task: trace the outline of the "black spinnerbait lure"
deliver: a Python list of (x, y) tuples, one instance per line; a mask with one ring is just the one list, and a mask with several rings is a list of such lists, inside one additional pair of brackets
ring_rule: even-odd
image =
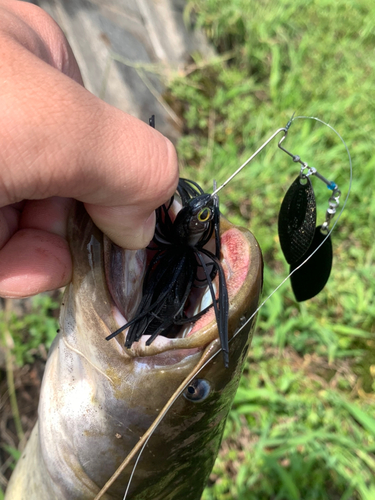
[[(168, 206), (164, 205), (156, 210), (156, 229), (150, 250), (156, 251), (148, 266), (143, 285), (142, 298), (134, 318), (119, 329), (107, 337), (108, 341), (129, 327), (124, 345), (129, 349), (134, 342), (139, 341), (142, 335), (151, 335), (145, 345), (150, 345), (157, 336), (168, 330), (167, 335), (174, 334), (181, 325), (195, 321), (207, 312), (210, 307), (214, 307), (224, 359), (225, 367), (229, 362), (228, 333), (228, 316), (229, 302), (224, 272), (220, 262), (219, 209), (217, 196), (205, 193), (196, 182), (180, 178), (177, 191), (183, 206), (173, 221), (169, 212), (173, 202), (173, 197)], [(193, 316), (187, 316), (185, 311), (192, 288), (203, 288), (208, 286), (212, 299), (212, 304)], [(214, 253), (204, 248), (214, 234), (215, 248)], [(219, 283), (218, 298), (216, 300), (213, 280), (217, 274)], [(198, 276), (200, 268), (203, 272), (202, 277)]]
[[(279, 148), (292, 157), (293, 161), (301, 164), (300, 173), (286, 194), (279, 213), (279, 236), (282, 249), (289, 264), (292, 285), (297, 301), (303, 301), (313, 297), (323, 289), (329, 277), (332, 264), (332, 246), (329, 225), (336, 212), (341, 194), (336, 183), (327, 179), (311, 166), (281, 146), (294, 119), (307, 117), (292, 117), (286, 126), (278, 129), (219, 187), (211, 194), (206, 194), (196, 182), (180, 178), (177, 190), (183, 206), (173, 221), (169, 213), (173, 200), (166, 206), (159, 207), (156, 212), (157, 224), (153, 241), (155, 253), (148, 267), (143, 284), (143, 295), (134, 318), (106, 338), (109, 340), (128, 328), (125, 346), (129, 348), (144, 335), (151, 335), (145, 344), (149, 346), (159, 334), (174, 335), (182, 324), (197, 321), (210, 307), (214, 307), (225, 366), (229, 364), (228, 335), (228, 320), (229, 300), (224, 272), (220, 262), (220, 235), (219, 226), (220, 214), (217, 194), (280, 133), (284, 133), (278, 144)], [(315, 228), (316, 220), (316, 205), (314, 193), (309, 176), (314, 176), (323, 181), (332, 192), (323, 224)], [(197, 314), (188, 317), (189, 297), (193, 287), (203, 288), (208, 286), (213, 303)], [(214, 254), (205, 247), (214, 234), (215, 244)], [(216, 298), (212, 280), (218, 275), (218, 298)], [(329, 125), (316, 118), (311, 117), (332, 129), (347, 147), (340, 135)], [(155, 122), (153, 116), (149, 123), (154, 128)], [(346, 147), (351, 168), (350, 153)]]

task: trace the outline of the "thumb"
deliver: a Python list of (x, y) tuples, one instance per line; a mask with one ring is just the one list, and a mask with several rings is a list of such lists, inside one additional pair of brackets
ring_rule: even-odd
[[(112, 116), (117, 115), (118, 122), (112, 118), (110, 129), (106, 131), (101, 128), (100, 137), (111, 137), (108, 141), (98, 139), (99, 148), (97, 155), (101, 164), (95, 168), (93, 162), (88, 162), (92, 173), (89, 177), (94, 180), (96, 190), (92, 190), (89, 196), (77, 196), (85, 205), (86, 209), (96, 225), (115, 243), (124, 248), (137, 249), (146, 247), (153, 237), (155, 229), (155, 210), (163, 204), (169, 201), (175, 192), (178, 181), (178, 165), (176, 151), (172, 143), (153, 128), (134, 118), (112, 109), (108, 108)], [(101, 173), (98, 177), (97, 172)]]
[(134, 249), (145, 248), (153, 238), (156, 218), (154, 209), (148, 216), (141, 212), (138, 207), (121, 206), (109, 207), (97, 205), (85, 204), (86, 209), (96, 225), (115, 243), (122, 247), (129, 249)]

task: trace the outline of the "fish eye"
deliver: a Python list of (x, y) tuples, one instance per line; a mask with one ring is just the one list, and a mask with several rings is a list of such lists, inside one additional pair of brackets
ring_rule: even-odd
[(207, 398), (211, 391), (211, 387), (208, 381), (204, 379), (194, 379), (188, 386), (183, 393), (184, 397), (190, 401), (195, 402), (201, 402)]
[(206, 207), (205, 207), (198, 213), (197, 217), (199, 222), (205, 222), (209, 220), (211, 218), (212, 214), (210, 209)]

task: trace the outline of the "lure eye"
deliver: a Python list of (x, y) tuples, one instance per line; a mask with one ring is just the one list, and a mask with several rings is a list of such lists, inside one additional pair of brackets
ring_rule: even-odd
[(206, 207), (205, 207), (198, 213), (197, 218), (199, 222), (205, 222), (209, 220), (211, 218), (212, 214), (210, 209)]
[(211, 387), (208, 381), (204, 379), (194, 379), (185, 390), (183, 394), (186, 399), (193, 402), (201, 402), (207, 398), (211, 391)]

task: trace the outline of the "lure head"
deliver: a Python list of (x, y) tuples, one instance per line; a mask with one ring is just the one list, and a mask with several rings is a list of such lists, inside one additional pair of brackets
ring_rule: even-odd
[(200, 243), (208, 241), (212, 234), (214, 227), (215, 211), (217, 209), (214, 203), (214, 198), (209, 194), (204, 193), (189, 200), (186, 205), (179, 212), (176, 217), (173, 227), (174, 231), (172, 236), (174, 243), (192, 246), (195, 246)]

